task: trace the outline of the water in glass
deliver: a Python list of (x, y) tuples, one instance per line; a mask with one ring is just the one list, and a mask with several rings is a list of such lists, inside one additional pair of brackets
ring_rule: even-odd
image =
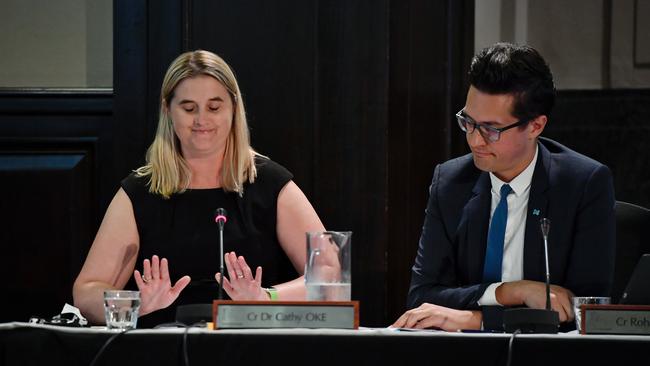
[(136, 296), (121, 295), (123, 296), (112, 296), (108, 294), (104, 296), (104, 302), (106, 325), (108, 329), (128, 330), (136, 328), (140, 302), (139, 294)]

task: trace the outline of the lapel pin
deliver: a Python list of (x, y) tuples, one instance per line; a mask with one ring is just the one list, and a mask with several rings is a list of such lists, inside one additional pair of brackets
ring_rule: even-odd
[(533, 215), (535, 216), (539, 216), (540, 214), (540, 210), (538, 209), (533, 209)]

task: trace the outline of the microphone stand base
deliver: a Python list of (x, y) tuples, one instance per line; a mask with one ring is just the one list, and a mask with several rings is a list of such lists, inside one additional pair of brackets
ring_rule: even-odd
[(556, 311), (543, 309), (519, 308), (515, 308), (513, 309), (505, 309), (503, 315), (503, 322), (504, 328), (507, 333), (512, 333), (517, 330), (524, 334), (557, 334), (559, 327), (559, 315)]
[(189, 304), (181, 305), (177, 306), (175, 318), (176, 322), (184, 324), (190, 326), (202, 322), (212, 322), (212, 304), (208, 303), (200, 303), (196, 304)]

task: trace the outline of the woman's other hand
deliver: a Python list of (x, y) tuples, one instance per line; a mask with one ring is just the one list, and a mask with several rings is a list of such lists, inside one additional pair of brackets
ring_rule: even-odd
[[(257, 267), (254, 277), (250, 268), (242, 255), (238, 257), (235, 252), (225, 253), (224, 257), (229, 278), (224, 278), (223, 288), (232, 300), (249, 300), (268, 301), (269, 298), (266, 292), (261, 288), (262, 278), (262, 267)], [(221, 273), (216, 273), (215, 278), (219, 283), (221, 280)]]

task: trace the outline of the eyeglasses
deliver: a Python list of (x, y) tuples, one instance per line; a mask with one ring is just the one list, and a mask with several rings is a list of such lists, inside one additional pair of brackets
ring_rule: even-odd
[(469, 134), (473, 133), (475, 129), (478, 129), (481, 136), (490, 142), (498, 142), (501, 133), (512, 128), (523, 125), (529, 122), (531, 119), (524, 119), (502, 128), (497, 128), (477, 122), (465, 114), (464, 109), (462, 109), (455, 115), (459, 126), (461, 130)]

